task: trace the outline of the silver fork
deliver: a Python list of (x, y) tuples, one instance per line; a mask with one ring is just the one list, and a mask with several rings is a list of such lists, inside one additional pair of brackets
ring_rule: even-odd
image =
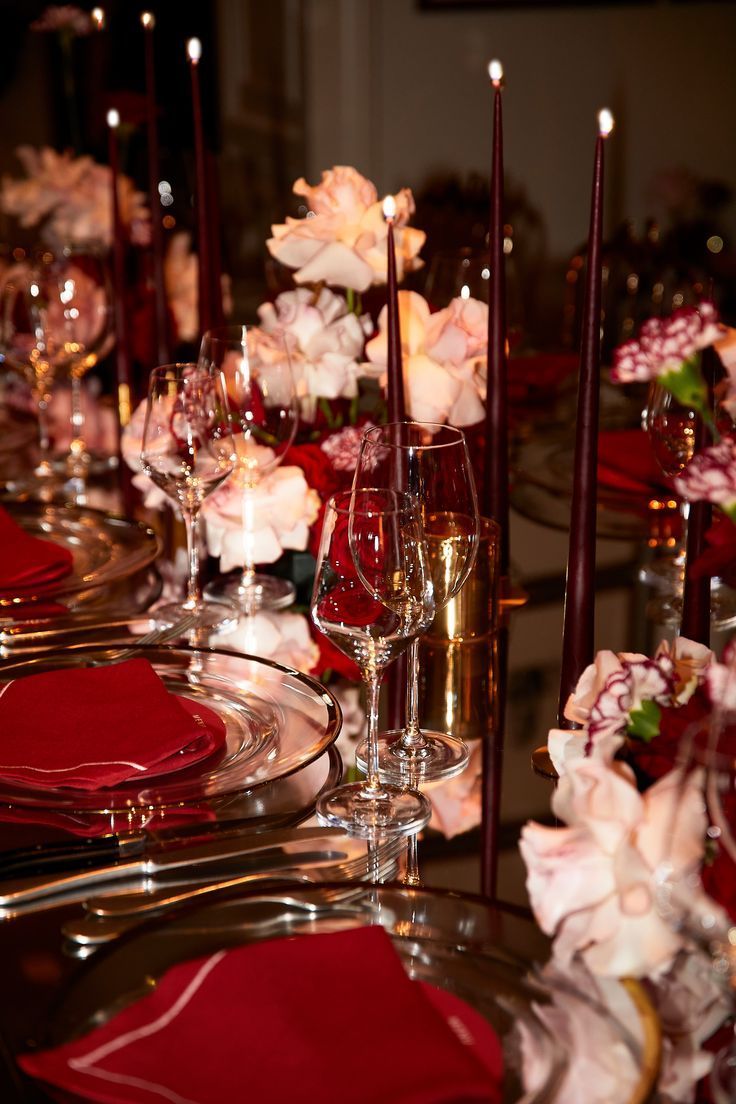
[(117, 662), (135, 656), (140, 648), (165, 643), (177, 639), (195, 626), (197, 619), (196, 613), (192, 612), (179, 619), (173, 625), (153, 630), (137, 639), (134, 644), (112, 653), (103, 661), (96, 661), (94, 665), (102, 665), (112, 661)]

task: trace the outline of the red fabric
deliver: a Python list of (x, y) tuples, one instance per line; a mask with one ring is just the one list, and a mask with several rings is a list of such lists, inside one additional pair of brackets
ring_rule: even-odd
[(648, 497), (666, 495), (671, 498), (673, 493), (667, 480), (657, 462), (647, 433), (640, 429), (602, 430), (599, 435), (598, 452), (598, 481), (601, 487)]
[(23, 1069), (37, 1078), (105, 1104), (161, 1104), (161, 1099), (184, 1099), (206, 1104), (246, 1101), (292, 1104), (296, 1100), (336, 1104), (493, 1104), (500, 1101), (501, 1049), (483, 1059), (459, 1039), (419, 985), (408, 978), (386, 932), (377, 926), (244, 946), (174, 966), (161, 978), (155, 990), (82, 1039), (50, 1051), (20, 1058)]
[(35, 594), (48, 594), (58, 587), (59, 581), (72, 572), (73, 560), (71, 552), (52, 542), (34, 537), (25, 532), (12, 518), (4, 508), (0, 506), (0, 598), (17, 597), (29, 597)]
[(542, 399), (548, 400), (552, 392), (562, 383), (577, 371), (580, 359), (574, 354), (541, 354), (528, 356), (510, 357), (508, 364), (508, 396), (511, 403), (524, 403)]
[(97, 668), (60, 669), (7, 682), (0, 687), (0, 777), (42, 788), (68, 787), (81, 790), (95, 790), (138, 779), (170, 773), (200, 761), (224, 745), (226, 729), (219, 717), (201, 704), (169, 694), (148, 660), (136, 659)]

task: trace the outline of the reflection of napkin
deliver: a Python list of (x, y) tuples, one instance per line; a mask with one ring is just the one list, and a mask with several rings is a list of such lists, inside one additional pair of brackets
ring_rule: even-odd
[(147, 659), (137, 659), (97, 668), (60, 669), (7, 682), (0, 687), (0, 777), (44, 788), (65, 787), (90, 790), (179, 770), (208, 756), (225, 742), (225, 725), (215, 713), (196, 702), (170, 695)]
[(599, 434), (598, 451), (598, 481), (601, 487), (647, 497), (666, 495), (671, 498), (673, 493), (668, 487), (668, 482), (657, 462), (647, 433), (640, 429), (604, 430)]
[[(225, 1104), (241, 1100), (286, 1104), (299, 1100), (329, 1104), (492, 1104), (500, 1099), (501, 1051), (497, 1039), (489, 1056), (487, 1023), (483, 1058), (472, 1050), (479, 1026), (473, 1017), (462, 1019), (457, 1036), (418, 985), (407, 977), (387, 934), (378, 926), (238, 947), (174, 966), (160, 980), (156, 989), (83, 1038), (50, 1051), (19, 1059), (27, 1073), (91, 1100), (117, 1104), (161, 1104), (162, 1100), (201, 1104)], [(451, 1008), (450, 1023), (457, 1021), (457, 1007)]]
[(74, 560), (68, 550), (52, 542), (35, 538), (24, 531), (0, 505), (0, 598), (17, 597), (30, 597), (34, 594), (51, 593), (60, 580), (71, 572)]

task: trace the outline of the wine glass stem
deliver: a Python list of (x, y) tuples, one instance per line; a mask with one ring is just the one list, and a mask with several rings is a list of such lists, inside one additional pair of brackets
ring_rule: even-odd
[(48, 425), (48, 397), (44, 394), (39, 397), (37, 403), (38, 424), (39, 438), (39, 447), (41, 454), (41, 459), (42, 463), (48, 462), (50, 450), (50, 441)]
[(183, 510), (183, 514), (186, 532), (188, 563), (189, 571), (187, 589), (187, 598), (184, 609), (196, 609), (202, 604), (202, 596), (199, 575), (199, 541), (198, 536), (199, 524), (199, 509), (195, 510)]
[(420, 671), (419, 638), (412, 640), (409, 651), (407, 689), (406, 700), (406, 725), (401, 740), (402, 745), (407, 748), (423, 748), (427, 744), (419, 726), (419, 675)]
[(84, 438), (85, 417), (82, 402), (82, 377), (75, 372), (71, 372), (71, 420), (72, 438), (70, 446), (70, 453), (73, 461), (78, 462), (84, 452), (85, 445)]
[(379, 746), (378, 739), (380, 681), (377, 671), (364, 676), (366, 686), (368, 705), (367, 768), (367, 780), (363, 791), (366, 797), (377, 798), (382, 796), (384, 792), (379, 778)]
[(243, 553), (243, 568), (240, 585), (240, 590), (248, 594), (253, 589), (255, 578), (255, 559), (254, 546), (255, 512), (254, 487), (251, 482), (246, 481), (243, 488), (242, 507)]

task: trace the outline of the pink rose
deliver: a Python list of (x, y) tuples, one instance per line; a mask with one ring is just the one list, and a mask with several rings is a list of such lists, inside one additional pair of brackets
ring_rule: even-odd
[(671, 771), (642, 795), (637, 792), (631, 772), (621, 764), (608, 764), (594, 757), (571, 762), (562, 776), (552, 802), (554, 812), (568, 827), (548, 828), (530, 821), (522, 831), (520, 849), (527, 868), (527, 888), (536, 918), (543, 930), (554, 938), (554, 954), (564, 968), (578, 953), (593, 973), (613, 977), (649, 975), (666, 967), (683, 944), (683, 938), (661, 918), (656, 903), (656, 870), (665, 859), (678, 876), (701, 862), (706, 825), (700, 773), (694, 772), (684, 779), (679, 771)]
[[(296, 181), (293, 191), (306, 199), (309, 211), (304, 219), (287, 218), (285, 223), (272, 226), (272, 237), (266, 242), (270, 253), (283, 264), (296, 270), (294, 277), (298, 284), (323, 282), (364, 292), (370, 285), (386, 283), (387, 251), (387, 227), (374, 185), (352, 167), (336, 166), (322, 174), (321, 184), (310, 187), (303, 178)], [(394, 230), (398, 279), (421, 264), (418, 254), (425, 240), (424, 232), (406, 226), (415, 209), (411, 190), (403, 189), (395, 197), (397, 209)]]
[(736, 440), (732, 437), (723, 437), (719, 443), (708, 447), (696, 454), (675, 482), (676, 491), (689, 501), (709, 501), (719, 506), (732, 520), (736, 522)]
[[(472, 332), (473, 301), (468, 301), (467, 315), (449, 308), (433, 316), (426, 300), (416, 292), (402, 291), (398, 295), (402, 344), (404, 380), (408, 410), (412, 418), (419, 421), (449, 423), (456, 426), (470, 425), (482, 421), (484, 408), (480, 395), (482, 385), (478, 368), (478, 360), (473, 351), (477, 348), (478, 338)], [(387, 364), (387, 310), (385, 306), (378, 317), (379, 332), (366, 346), (366, 354), (370, 363), (366, 368), (370, 373), (380, 376), (385, 384)]]

